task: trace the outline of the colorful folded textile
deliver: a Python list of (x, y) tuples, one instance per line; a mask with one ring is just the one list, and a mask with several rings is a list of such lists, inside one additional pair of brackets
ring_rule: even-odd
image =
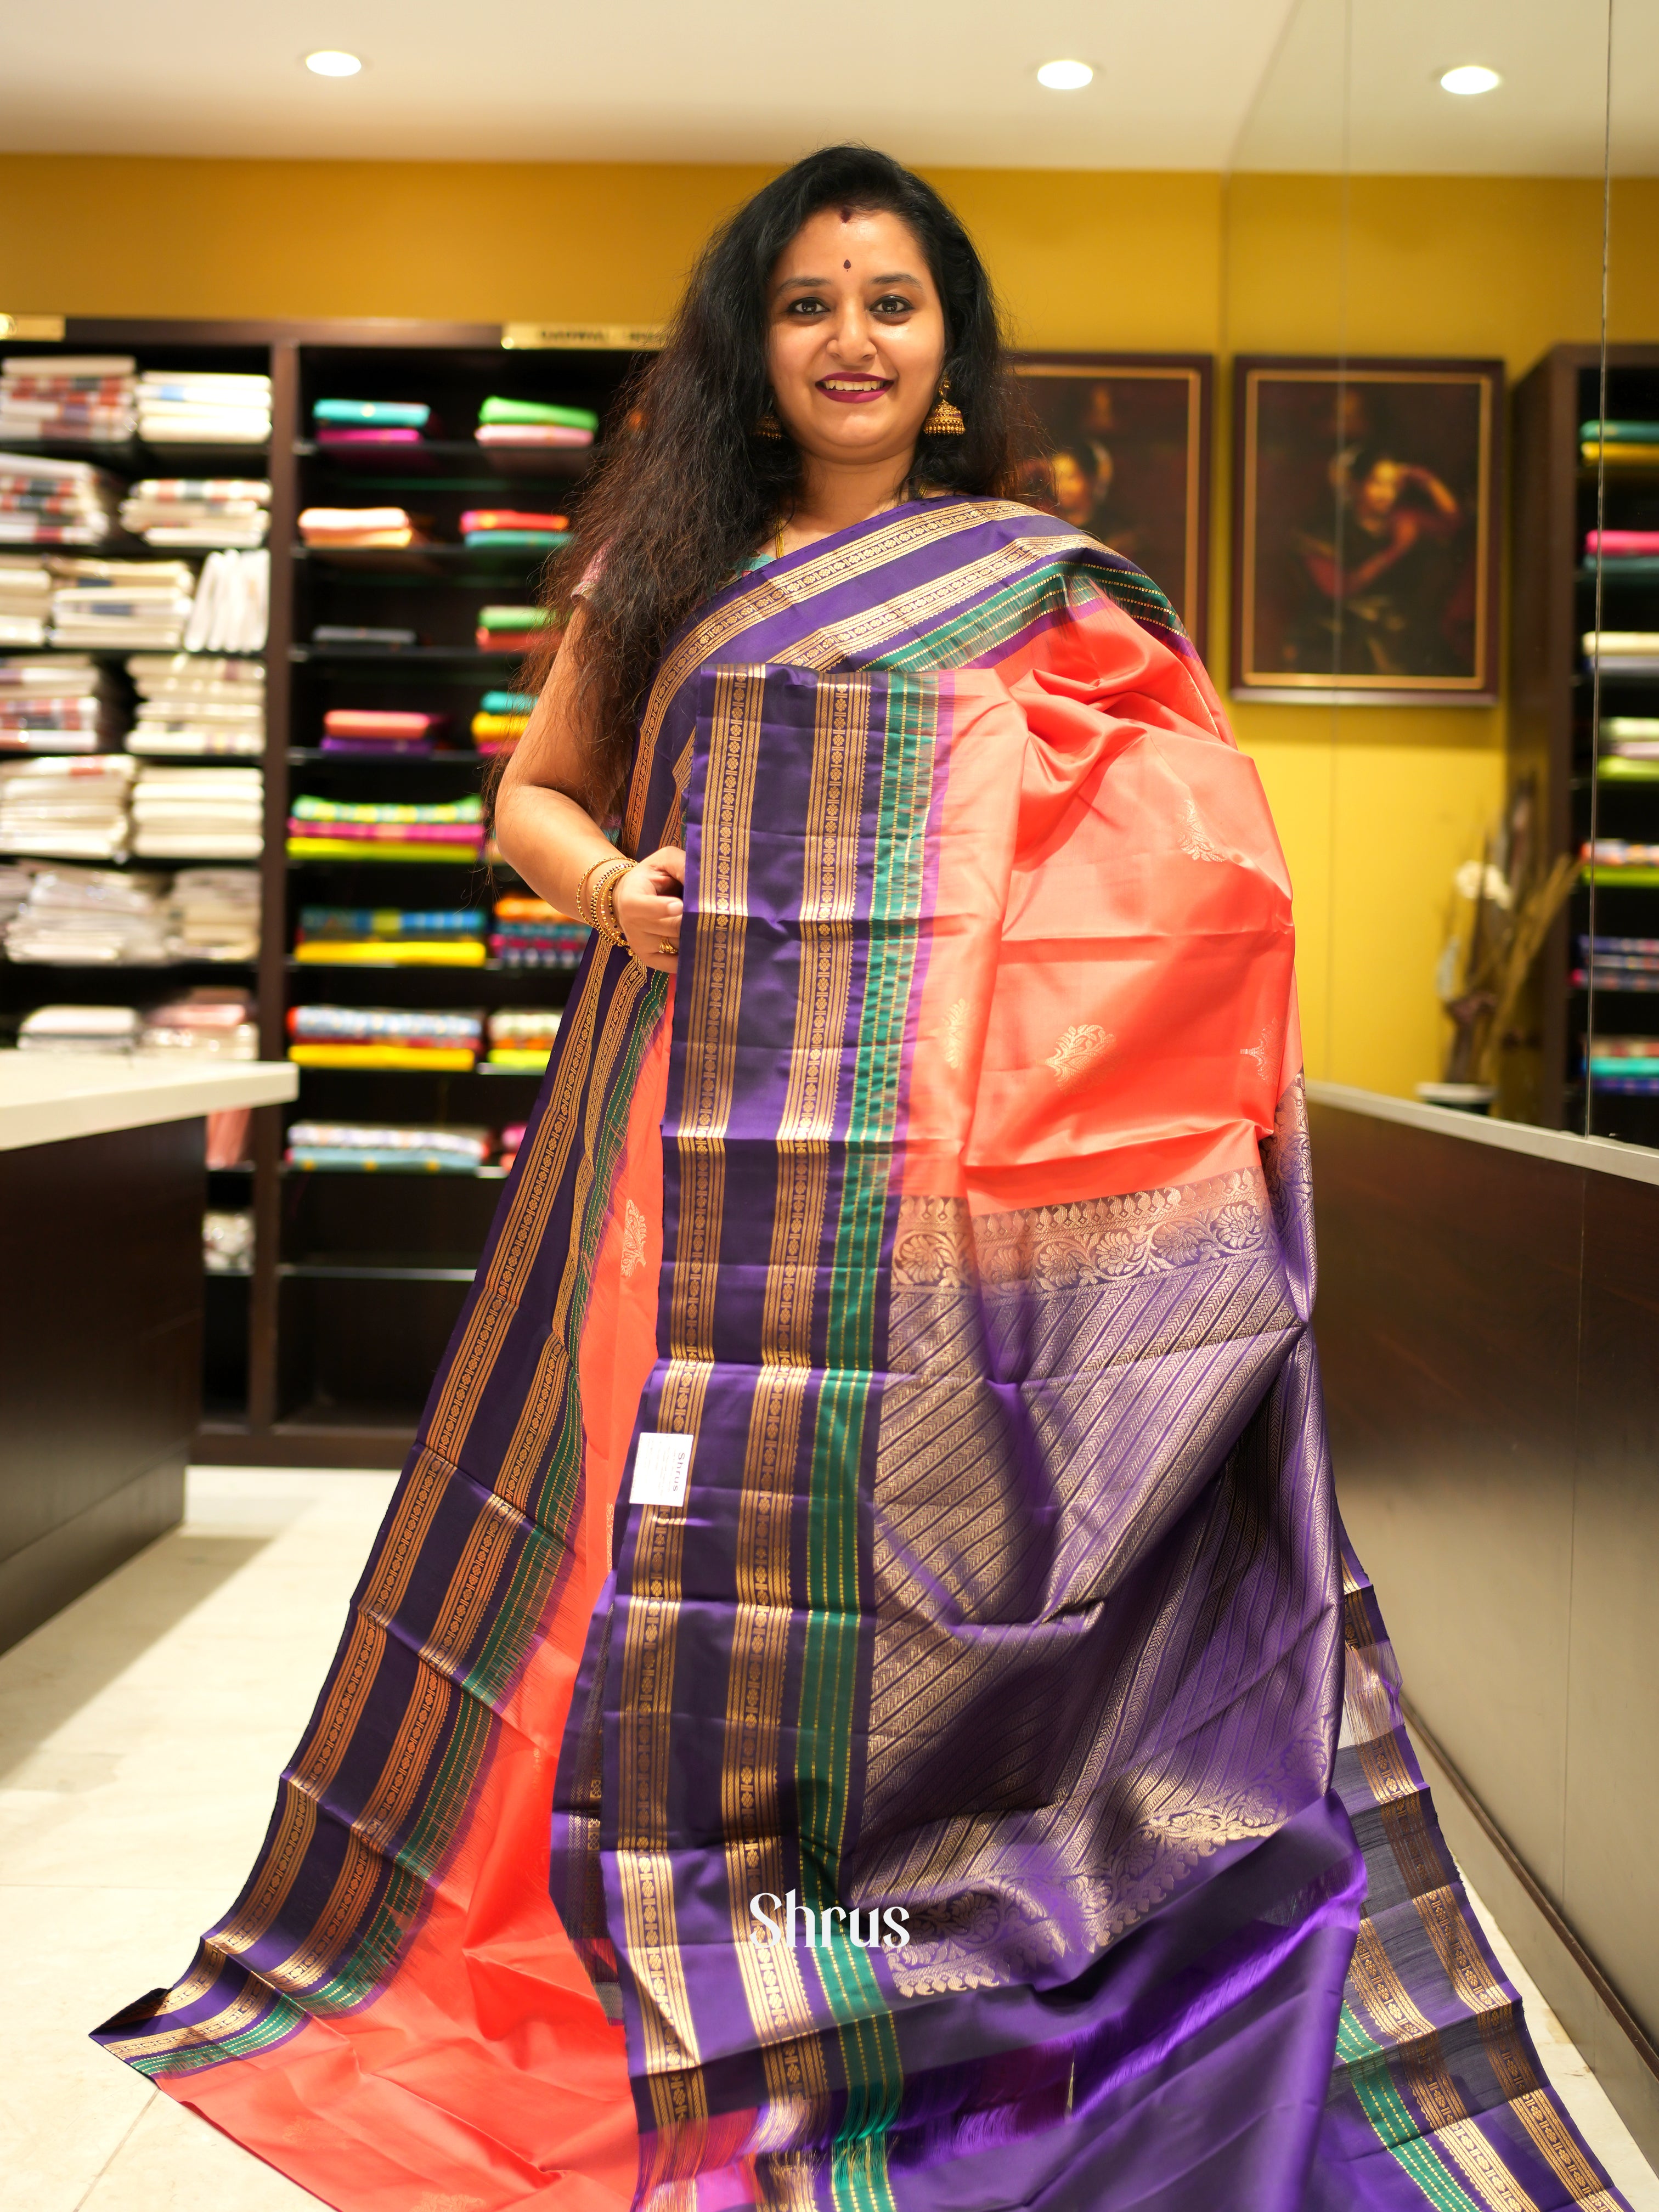
[(150, 443), (255, 445), (267, 443), (270, 434), (270, 380), (268, 374), (175, 370), (147, 371), (138, 378), (136, 392), (138, 436)]
[(424, 442), (423, 434), (419, 430), (405, 428), (347, 428), (319, 426), (314, 431), (315, 442), (321, 447), (400, 447), (418, 446)]
[(287, 1057), (297, 1065), (319, 1068), (446, 1073), (471, 1073), (476, 1065), (476, 1053), (462, 1048), (370, 1044), (296, 1043), (289, 1046)]
[(473, 908), (405, 911), (395, 908), (335, 908), (308, 906), (301, 909), (295, 950), (295, 960), (306, 965), (482, 968), (487, 957), (483, 937), (485, 915)]
[(163, 896), (165, 878), (139, 872), (55, 866), (33, 872), (26, 897), (6, 931), (6, 954), (15, 963), (83, 965), (156, 965), (169, 957)]
[(1628, 442), (1590, 439), (1581, 443), (1581, 459), (1587, 465), (1602, 464), (1610, 468), (1629, 468), (1649, 467), (1659, 465), (1659, 441), (1646, 442)]
[(501, 1132), (501, 1156), (499, 1165), (503, 1172), (509, 1172), (515, 1162), (518, 1152), (527, 1133), (527, 1124), (521, 1122), (505, 1126)]
[(13, 356), (0, 366), (0, 437), (55, 442), (115, 443), (131, 439), (136, 420), (134, 386), (136, 362), (132, 356)]
[(0, 852), (92, 860), (120, 859), (127, 851), (130, 830), (128, 799), (137, 763), (126, 754), (105, 754), (85, 757), (51, 757), (0, 763)]
[(343, 1169), (372, 1171), (476, 1174), (487, 1159), (494, 1144), (490, 1131), (483, 1127), (301, 1121), (295, 1121), (289, 1129), (286, 1158), (289, 1165), (309, 1170)]
[(477, 629), (482, 633), (507, 632), (534, 632), (550, 626), (553, 618), (549, 610), (538, 606), (505, 605), (486, 605), (479, 608), (476, 619)]
[(307, 938), (356, 939), (379, 936), (389, 939), (422, 938), (440, 940), (465, 938), (483, 938), (486, 918), (478, 909), (467, 908), (407, 910), (393, 908), (340, 908), (307, 904), (301, 909), (300, 927)]
[(1580, 857), (1583, 861), (1609, 868), (1632, 867), (1659, 867), (1659, 845), (1613, 838), (1598, 838), (1593, 842), (1586, 840), (1581, 846)]
[(0, 453), (0, 544), (91, 545), (101, 543), (115, 531), (116, 481), (85, 462)]
[(323, 727), (325, 735), (362, 740), (393, 740), (405, 743), (432, 738), (444, 726), (448, 717), (441, 714), (421, 711), (334, 708), (324, 713)]
[(173, 655), (139, 654), (130, 657), (125, 666), (140, 696), (137, 719), (126, 738), (127, 749), (135, 754), (164, 757), (203, 754), (252, 757), (263, 756), (265, 739), (264, 665), (259, 659), (180, 653)]
[(586, 448), (593, 443), (593, 431), (561, 425), (491, 423), (481, 425), (474, 433), (476, 441), (485, 447), (501, 447)]
[(296, 1042), (387, 1042), (478, 1048), (483, 1035), (483, 1016), (476, 1011), (364, 1007), (319, 1003), (294, 1006), (286, 1018), (289, 1033)]
[(307, 547), (347, 550), (368, 548), (398, 549), (427, 542), (422, 528), (405, 509), (393, 505), (356, 508), (310, 507), (299, 514), (298, 526)]
[(489, 1015), (488, 1065), (512, 1072), (538, 1073), (545, 1068), (560, 1027), (561, 1014), (558, 1009), (501, 1009)]
[(1597, 1034), (1589, 1047), (1584, 1066), (1594, 1088), (1617, 1094), (1642, 1095), (1659, 1091), (1659, 1036), (1621, 1036)]
[(478, 858), (476, 845), (421, 843), (407, 840), (371, 841), (331, 836), (308, 836), (289, 834), (287, 843), (288, 858), (298, 861), (333, 862), (453, 864), (472, 866)]
[(490, 956), (503, 966), (569, 972), (579, 964), (592, 934), (588, 927), (536, 897), (512, 894), (496, 901), (489, 945)]
[(21, 1050), (126, 1054), (136, 1048), (140, 1030), (140, 1016), (135, 1007), (61, 1004), (46, 1005), (29, 1012), (19, 1026), (18, 1046)]
[(459, 528), (465, 538), (484, 537), (497, 532), (506, 532), (515, 536), (524, 533), (562, 536), (569, 532), (568, 518), (562, 514), (491, 509), (465, 510), (460, 514)]
[(218, 986), (202, 987), (150, 1011), (139, 1038), (140, 1050), (218, 1060), (252, 1060), (258, 1058), (258, 1038), (251, 996), (245, 991), (228, 991)]
[(1659, 674), (1659, 631), (1632, 631), (1593, 630), (1583, 633), (1581, 639), (1582, 650), (1588, 659), (1598, 659), (1604, 673), (1624, 676)]
[(0, 659), (0, 751), (46, 754), (92, 753), (114, 743), (120, 736), (124, 714), (110, 679), (92, 659), (84, 656), (57, 653)]
[(199, 866), (181, 869), (175, 874), (167, 903), (168, 957), (183, 960), (247, 963), (258, 958), (260, 939), (260, 884), (256, 869)]
[(313, 404), (313, 423), (334, 428), (425, 430), (430, 426), (431, 410), (426, 403), (325, 398)]
[(1584, 545), (1585, 555), (1593, 558), (1599, 551), (1606, 558), (1659, 556), (1659, 530), (1592, 530), (1586, 533)]
[(523, 399), (493, 396), (486, 398), (480, 408), (478, 420), (481, 428), (537, 426), (562, 428), (597, 433), (600, 418), (592, 410)]
[(1659, 443), (1659, 422), (1646, 420), (1625, 420), (1600, 422), (1592, 418), (1581, 423), (1579, 434), (1582, 440), (1593, 441), (1599, 438), (1611, 444), (1644, 443)]
[(405, 940), (376, 938), (356, 940), (329, 939), (296, 941), (294, 957), (304, 965), (394, 968), (477, 969), (484, 966), (488, 955), (483, 940), (459, 939), (450, 942), (424, 939)]
[(52, 644), (61, 647), (88, 647), (105, 650), (143, 647), (176, 648), (185, 643), (198, 581), (193, 569), (181, 562), (118, 562), (92, 559), (60, 559), (55, 562), (51, 616)]
[(414, 629), (331, 624), (315, 624), (312, 632), (312, 643), (324, 647), (338, 647), (392, 650), (416, 646), (419, 635)]
[(479, 712), (473, 716), (470, 729), (477, 750), (489, 754), (511, 749), (528, 726), (528, 714), (506, 715)]
[(295, 859), (339, 858), (451, 860), (471, 865), (477, 858), (483, 835), (482, 799), (475, 793), (458, 801), (431, 805), (362, 804), (303, 795), (295, 800), (289, 823), (289, 854)]
[(149, 478), (135, 483), (118, 509), (123, 528), (157, 547), (257, 548), (264, 543), (269, 524), (270, 484), (264, 480), (224, 478)]

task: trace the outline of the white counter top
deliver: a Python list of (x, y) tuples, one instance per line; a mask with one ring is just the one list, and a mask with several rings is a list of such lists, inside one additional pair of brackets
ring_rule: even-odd
[(1594, 1138), (1455, 1110), (1332, 1082), (1309, 1080), (1304, 1087), (1310, 1103), (1395, 1122), (1469, 1143), (1522, 1153), (1565, 1166), (1605, 1173), (1650, 1184), (1659, 1184), (1659, 1149), (1604, 1138)]
[(161, 1054), (105, 1054), (0, 1050), (0, 1150), (17, 1148), (195, 1117), (224, 1108), (270, 1104), (291, 1100), (297, 1096), (299, 1069), (289, 1063), (234, 1062), (180, 1066), (176, 1059)]

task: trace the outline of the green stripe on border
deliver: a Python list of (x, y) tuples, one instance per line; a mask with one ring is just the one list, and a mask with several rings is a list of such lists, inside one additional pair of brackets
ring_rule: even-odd
[(1489, 2212), (1487, 2209), (1468, 2196), (1423, 2135), (1389, 2071), (1387, 2050), (1370, 2038), (1347, 2002), (1343, 2003), (1336, 2046), (1361, 2107), (1381, 2142), (1440, 2212)]

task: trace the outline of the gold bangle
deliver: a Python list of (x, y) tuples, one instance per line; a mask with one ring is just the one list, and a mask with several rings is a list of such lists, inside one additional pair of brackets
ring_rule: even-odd
[(632, 871), (636, 863), (625, 858), (619, 858), (612, 862), (602, 864), (603, 870), (595, 886), (592, 899), (592, 926), (614, 945), (622, 950), (629, 950), (626, 936), (617, 916), (615, 906), (615, 888), (623, 877)]
[(586, 926), (592, 927), (592, 917), (587, 887), (597, 872), (612, 865), (612, 859), (608, 856), (594, 862), (584, 874), (579, 884), (576, 903), (576, 919)]

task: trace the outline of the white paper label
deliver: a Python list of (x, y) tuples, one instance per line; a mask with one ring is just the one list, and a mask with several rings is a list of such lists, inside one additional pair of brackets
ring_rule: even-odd
[(630, 1504), (648, 1504), (673, 1508), (682, 1507), (685, 1502), (694, 1441), (692, 1436), (665, 1432), (643, 1432), (639, 1437), (630, 1495)]

